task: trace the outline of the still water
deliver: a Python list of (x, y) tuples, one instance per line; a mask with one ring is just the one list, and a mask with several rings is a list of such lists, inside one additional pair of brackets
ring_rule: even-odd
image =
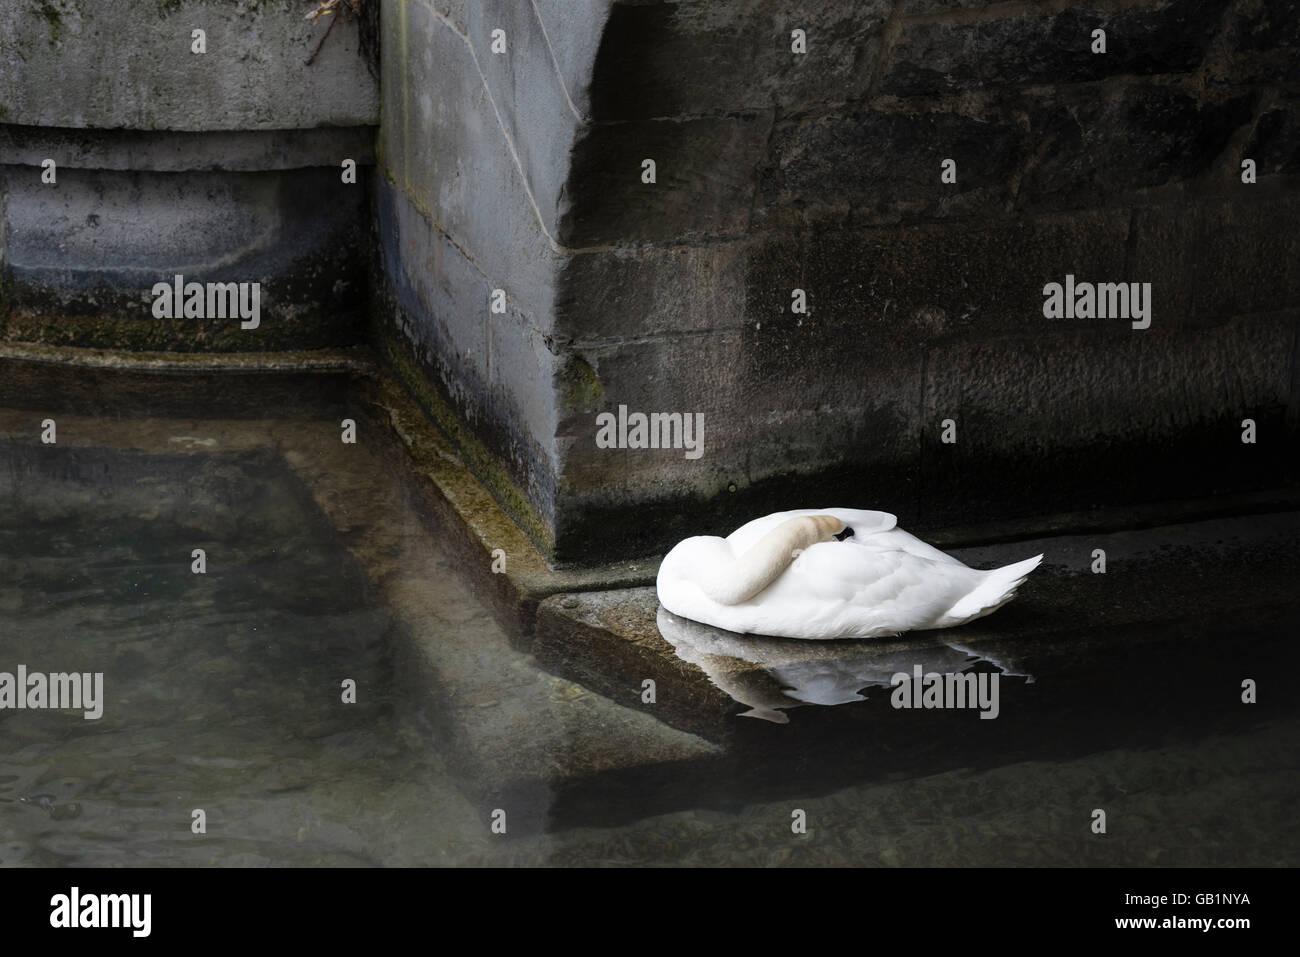
[[(737, 701), (744, 748), (695, 736), (542, 667), (509, 640), (438, 531), (419, 516), (401, 471), (363, 442), (344, 446), (335, 414), (293, 421), (59, 416), (57, 443), (39, 441), (41, 413), (0, 409), (0, 671), (103, 673), (103, 717), (87, 721), (79, 711), (0, 709), (0, 866), (646, 864), (791, 865), (1120, 864), (1297, 864), (1300, 722), (1292, 708), (1194, 721), (1195, 695), (1161, 704), (1165, 681), (1200, 681), (1215, 665), (1191, 666), (1227, 643), (1203, 634), (1184, 656), (1157, 642), (1124, 669), (1156, 668), (1151, 681), (1131, 680), (1107, 703), (1062, 679), (1002, 673), (1036, 711), (1031, 718), (935, 723), (921, 759), (903, 761), (860, 716), (841, 727), (854, 708), (874, 666), (850, 657), (831, 674), (780, 678), (786, 686), (810, 688), (798, 702)], [(665, 633), (686, 663), (729, 653), (717, 640)], [(778, 737), (797, 724), (826, 738), (807, 749)], [(1264, 642), (1277, 663), (1279, 636), (1243, 630), (1234, 643)], [(1092, 833), (1092, 809), (1108, 810), (1107, 834)], [(807, 834), (792, 833), (793, 811), (806, 814)], [(499, 807), (508, 815), (505, 835), (490, 828)]]

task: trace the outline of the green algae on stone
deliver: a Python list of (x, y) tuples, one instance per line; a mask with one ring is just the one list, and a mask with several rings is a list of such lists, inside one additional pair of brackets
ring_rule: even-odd
[(583, 356), (575, 354), (568, 358), (559, 376), (563, 389), (565, 408), (568, 413), (594, 411), (603, 398), (604, 392), (596, 372)]
[(504, 467), (482, 442), (467, 430), (456, 413), (417, 369), (400, 345), (391, 336), (380, 333), (375, 345), (383, 362), (413, 398), (422, 412), (449, 439), (469, 470), (476, 476), (509, 517), (549, 560), (554, 553), (554, 538), (546, 522), (509, 477)]
[(244, 330), (231, 320), (150, 320), (112, 316), (71, 315), (15, 308), (7, 311), (0, 305), (0, 341), (104, 349), (119, 349), (154, 352), (220, 352), (279, 351), (318, 347), (337, 347), (355, 344), (357, 338), (349, 333), (346, 322), (307, 314), (264, 317), (258, 330)]
[(39, 13), (46, 20), (49, 30), (49, 42), (51, 46), (56, 46), (66, 29), (62, 19), (62, 12), (53, 0), (39, 0)]
[(147, 300), (138, 293), (114, 288), (74, 295), (38, 282), (17, 283), (0, 267), (0, 342), (17, 342), (102, 349), (119, 349), (158, 352), (231, 352), (276, 351), (345, 347), (361, 344), (365, 333), (359, 314), (363, 277), (350, 252), (327, 248), (300, 257), (275, 275), (260, 281), (263, 302), (258, 329), (242, 329), (239, 319), (160, 319), (153, 317)]

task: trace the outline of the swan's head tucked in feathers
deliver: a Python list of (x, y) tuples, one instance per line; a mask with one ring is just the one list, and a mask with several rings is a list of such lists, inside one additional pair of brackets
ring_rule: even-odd
[[(801, 515), (782, 522), (730, 562), (712, 563), (698, 570), (698, 585), (708, 597), (724, 605), (734, 605), (748, 600), (762, 591), (784, 572), (803, 550), (817, 543), (831, 541), (843, 536), (847, 527), (843, 521), (830, 514)], [(730, 554), (726, 541), (718, 540), (723, 547)]]

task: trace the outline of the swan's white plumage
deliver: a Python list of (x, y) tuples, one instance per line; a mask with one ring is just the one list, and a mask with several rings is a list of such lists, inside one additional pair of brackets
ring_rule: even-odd
[[(685, 539), (671, 550), (660, 567), (657, 584), (661, 604), (675, 614), (732, 631), (810, 639), (879, 637), (907, 631), (955, 626), (987, 614), (1009, 601), (1026, 575), (1041, 561), (1041, 556), (988, 572), (974, 569), (896, 527), (896, 517), (886, 512), (836, 508), (795, 510), (772, 514), (746, 524), (727, 537), (701, 536)], [(820, 541), (801, 550), (775, 580), (747, 601), (727, 605), (710, 598), (701, 584), (725, 575), (746, 552), (791, 519), (830, 514), (855, 532), (843, 541)]]

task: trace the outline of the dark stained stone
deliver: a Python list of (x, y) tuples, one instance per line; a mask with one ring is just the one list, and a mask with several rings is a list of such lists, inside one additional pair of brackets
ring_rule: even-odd
[[(1136, 8), (1118, 11), (1066, 9), (1056, 13), (1023, 13), (971, 23), (905, 22), (882, 78), (880, 93), (901, 96), (922, 96), (1000, 86), (1075, 83), (1128, 74), (1143, 75), (1186, 72), (1196, 69), (1206, 54), (1227, 0), (1174, 0), (1151, 9)], [(1106, 30), (1107, 53), (1091, 53), (1092, 31), (1099, 28)]]
[[(1275, 487), (1286, 481), (1285, 412), (1290, 383), (1295, 326), (1284, 318), (1233, 323), (1213, 330), (1170, 330), (1156, 299), (1150, 329), (1099, 338), (1085, 327), (1101, 322), (1123, 324), (1122, 320), (1043, 320), (1040, 333), (1015, 339), (956, 343), (931, 352), (927, 368), (923, 462), (925, 522), (941, 525), (992, 509), (1024, 515), (1122, 501), (1133, 503), (1163, 499), (1174, 486), (1192, 494)], [(1241, 443), (1242, 418), (1255, 418), (1261, 433), (1280, 437), (1278, 442)], [(940, 443), (940, 422), (949, 417), (957, 423), (957, 443)], [(1007, 468), (1012, 460), (1027, 463), (1024, 470)]]
[(1199, 318), (1224, 317), (1300, 308), (1300, 194), (1272, 195), (1262, 192), (1267, 187), (1238, 185), (1242, 199), (1207, 204), (1200, 217), (1196, 237), (1197, 244), (1195, 312)]
[(1218, 160), (1234, 131), (1250, 121), (1256, 95), (1247, 92), (1216, 103), (1208, 103), (1175, 89), (1135, 84), (1112, 97), (1101, 98), (1089, 89), (1064, 91), (1035, 100), (1028, 110), (1037, 157), (1021, 180), (1018, 203), (1020, 208), (1075, 208), (1101, 204), (1131, 191), (1195, 179)]
[(1240, 158), (1253, 158), (1257, 165), (1257, 177), (1282, 174), (1293, 176), (1300, 172), (1300, 98), (1293, 97), (1282, 101), (1259, 116), (1252, 134)]
[[(569, 175), (568, 206), (560, 219), (559, 240), (570, 247), (625, 241), (658, 241), (740, 232), (747, 227), (754, 186), (754, 170), (762, 156), (770, 124), (770, 114), (748, 113), (680, 121), (668, 120), (588, 127), (574, 148)], [(642, 182), (643, 160), (654, 160), (656, 181), (652, 184)]]
[[(775, 127), (760, 182), (760, 223), (765, 215), (777, 224), (804, 215), (863, 224), (940, 216), (976, 215), (999, 211), (1012, 201), (1012, 173), (1028, 151), (1022, 130), (1008, 116), (983, 119), (952, 112), (897, 113), (863, 109), (779, 122)], [(957, 162), (957, 183), (941, 183), (941, 162), (949, 157)]]
[[(794, 0), (734, 0), (725, 4), (708, 0), (686, 0), (676, 3), (616, 3), (612, 8), (594, 68), (592, 114), (597, 122), (780, 107), (786, 109), (841, 102), (865, 96), (879, 52), (881, 30), (890, 8), (888, 0), (830, 0), (812, 5)], [(807, 54), (791, 52), (791, 30), (805, 30)]]

